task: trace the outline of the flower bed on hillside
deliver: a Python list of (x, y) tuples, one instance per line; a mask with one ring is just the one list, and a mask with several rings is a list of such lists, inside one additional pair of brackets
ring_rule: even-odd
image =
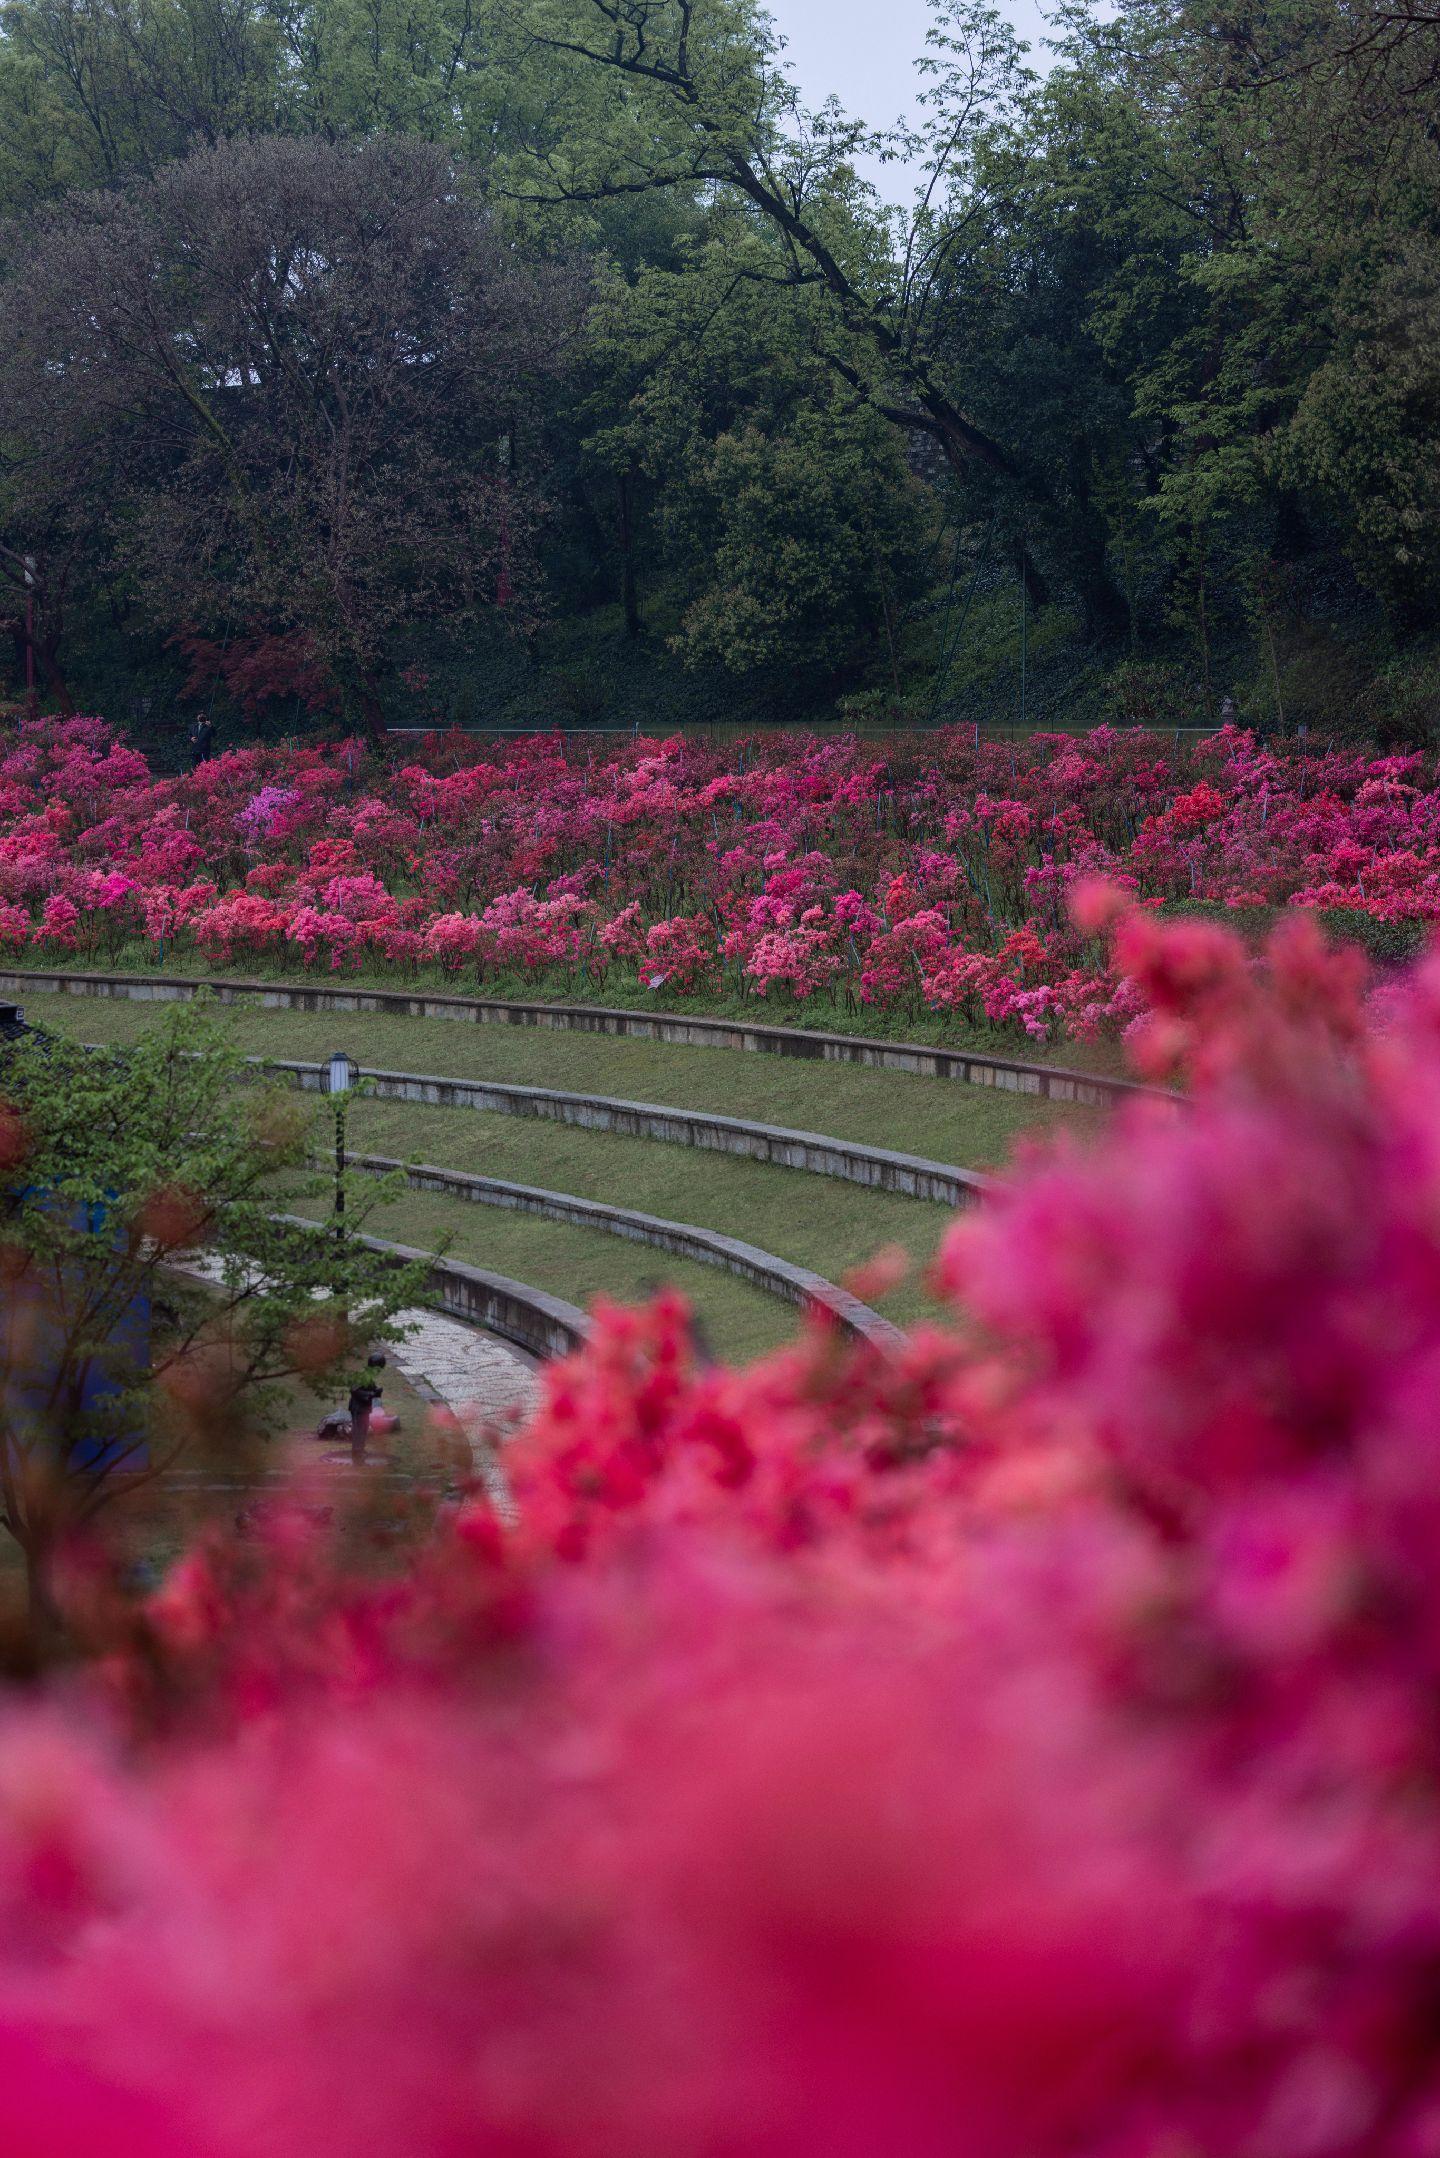
[(849, 739), (778, 733), (741, 745), (638, 740), (605, 750), (535, 736), (487, 751), (447, 738), (389, 767), (357, 743), (228, 751), (185, 778), (161, 779), (99, 719), (23, 723), (0, 732), (0, 951), (56, 961), (184, 960), (215, 968), (391, 971), (464, 984), (522, 984), (532, 992), (763, 999), (776, 1015), (872, 1011), (911, 1021), (924, 1012), (1037, 1040), (1090, 1040), (1128, 1025), (1139, 1009), (1134, 987), (1068, 902), (1077, 883), (1101, 874), (1142, 901), (1261, 922), (1280, 908), (1309, 908), (1353, 925), (1379, 953), (1406, 956), (1440, 912), (1440, 790), (1421, 756), (1304, 755), (1270, 750), (1232, 729), (1184, 750), (1137, 730), (986, 745), (957, 730), (877, 748)]
[(1195, 1071), (1194, 1111), (1179, 1119), (1139, 1103), (1096, 1150), (1028, 1163), (1001, 1201), (955, 1227), (940, 1268), (957, 1317), (884, 1353), (816, 1333), (746, 1372), (699, 1363), (677, 1303), (602, 1315), (592, 1347), (550, 1373), (540, 1414), (507, 1451), (514, 1518), (474, 1491), (408, 1569), (348, 1577), (302, 1506), (195, 1553), (136, 1611), (77, 1560), (68, 1596), (85, 1662), (0, 1703), (0, 2019), (8, 2158), (372, 2158), (872, 2158), (1433, 2158), (1440, 2108), (1434, 2010), (1440, 1958), (1440, 1389), (1440, 975), (1433, 961), (1402, 989), (1383, 1040), (1366, 1033), (1358, 968), (1290, 923), (1264, 982), (1210, 926), (1142, 936), (1153, 1019)]

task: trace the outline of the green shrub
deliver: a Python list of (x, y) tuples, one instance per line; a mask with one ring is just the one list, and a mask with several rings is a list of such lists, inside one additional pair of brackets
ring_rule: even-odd
[(1166, 916), (1210, 920), (1237, 933), (1251, 949), (1259, 950), (1279, 921), (1293, 912), (1313, 913), (1330, 941), (1360, 948), (1377, 966), (1398, 965), (1410, 962), (1424, 950), (1430, 936), (1429, 924), (1419, 921), (1387, 921), (1347, 907), (1297, 910), (1281, 906), (1232, 907), (1220, 901), (1200, 899), (1167, 900), (1160, 911)]

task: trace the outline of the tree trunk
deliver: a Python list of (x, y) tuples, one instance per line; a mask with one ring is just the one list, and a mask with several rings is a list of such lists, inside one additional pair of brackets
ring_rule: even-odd
[(1277, 563), (1292, 564), (1301, 560), (1311, 553), (1313, 544), (1301, 502), (1293, 489), (1284, 487), (1279, 490), (1276, 502), (1276, 518), (1273, 554)]
[(1050, 594), (1048, 585), (1025, 540), (1017, 544), (1017, 562), (1031, 606), (1038, 611), (1049, 603)]
[(37, 1667), (43, 1666), (53, 1654), (63, 1632), (63, 1621), (50, 1587), (51, 1562), (54, 1554), (53, 1542), (47, 1537), (39, 1536), (22, 1543), (26, 1580), (27, 1626), (32, 1654)]
[(877, 557), (877, 575), (879, 579), (883, 626), (897, 717), (903, 705), (903, 691), (896, 632), (897, 627), (890, 591)]
[[(958, 428), (942, 422), (934, 429), (950, 468), (963, 481), (973, 480), (976, 452)], [(1016, 559), (1030, 605), (1037, 610), (1049, 604), (1050, 594), (1048, 584), (1026, 541), (1017, 541)], [(1004, 469), (990, 460), (981, 459), (991, 469)]]
[(75, 707), (58, 654), (60, 641), (58, 633), (47, 638), (37, 637), (34, 644), (36, 665), (49, 693), (54, 699), (63, 718), (74, 717)]
[(634, 558), (630, 482), (630, 472), (624, 471), (617, 474), (618, 533), (621, 568), (621, 583), (626, 637), (633, 641), (641, 636), (643, 626), (639, 611)]
[(1072, 484), (1079, 512), (1076, 536), (1078, 547), (1078, 585), (1088, 636), (1108, 645), (1129, 640), (1132, 624), (1130, 600), (1115, 581), (1108, 559), (1108, 533), (1105, 517), (1095, 507), (1091, 479), (1091, 454), (1089, 444), (1079, 441), (1072, 463)]
[(373, 681), (367, 676), (361, 680), (357, 692), (357, 700), (361, 716), (367, 733), (377, 741), (385, 736), (385, 720), (383, 708)]
[(1080, 597), (1084, 610), (1087, 633), (1101, 643), (1114, 644), (1127, 640), (1131, 630), (1131, 609), (1127, 597), (1115, 582), (1108, 566), (1104, 534), (1098, 532), (1085, 534), (1080, 565)]

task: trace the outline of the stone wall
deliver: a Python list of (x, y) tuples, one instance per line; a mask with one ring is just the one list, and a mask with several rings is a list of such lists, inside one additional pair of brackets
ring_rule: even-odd
[[(726, 1153), (951, 1206), (969, 1204), (994, 1182), (983, 1174), (924, 1158), (816, 1134), (698, 1111), (498, 1082), (363, 1069), (361, 1076), (374, 1096), (451, 1109), (456, 1108), (542, 1119), (573, 1126)], [(291, 1060), (253, 1059), (259, 1069), (290, 1076), (305, 1091), (324, 1090), (325, 1066)]]
[(392, 1255), (403, 1264), (423, 1260), (429, 1267), (426, 1301), (448, 1315), (494, 1333), (544, 1360), (566, 1356), (585, 1344), (591, 1323), (578, 1307), (539, 1289), (447, 1257), (441, 1257), (383, 1239), (367, 1236), (358, 1239), (374, 1250)]
[(745, 1242), (694, 1225), (670, 1221), (611, 1204), (427, 1164), (406, 1164), (388, 1157), (362, 1154), (350, 1157), (351, 1167), (377, 1175), (403, 1173), (411, 1189), (518, 1211), (573, 1226), (601, 1230), (682, 1258), (719, 1268), (794, 1306), (826, 1310), (845, 1334), (891, 1347), (902, 1339), (899, 1330), (849, 1292), (817, 1274)]
[(270, 983), (226, 977), (207, 978), (1, 971), (0, 987), (22, 995), (27, 985), (34, 991), (173, 1001), (208, 987), (221, 1002), (257, 1000), (269, 1008), (315, 1011), (354, 1011), (577, 1031), (860, 1065), (948, 1079), (1089, 1106), (1107, 1106), (1136, 1094), (1166, 1094), (1130, 1081), (977, 1052), (731, 1019), (632, 1011), (620, 1008), (450, 995), (414, 989), (381, 990), (312, 982)]

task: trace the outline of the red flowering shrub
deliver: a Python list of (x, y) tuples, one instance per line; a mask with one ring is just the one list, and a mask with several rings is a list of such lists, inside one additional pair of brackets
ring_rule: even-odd
[(434, 917), (425, 933), (423, 941), (425, 953), (448, 972), (457, 971), (476, 950), (480, 941), (480, 924), (475, 917), (460, 912)]
[(46, 942), (62, 951), (74, 950), (79, 942), (80, 914), (73, 901), (62, 893), (54, 893), (45, 901), (40, 924), (40, 932)]
[(240, 956), (253, 957), (275, 950), (287, 932), (288, 918), (284, 910), (257, 892), (248, 890), (235, 893), (191, 917), (191, 932), (199, 949), (214, 963), (229, 964)]
[(992, 745), (952, 730), (873, 749), (779, 730), (742, 745), (635, 739), (604, 751), (536, 736), (490, 747), (439, 737), (397, 771), (360, 742), (228, 750), (181, 779), (160, 780), (97, 719), (0, 727), (0, 946), (57, 952), (196, 951), (210, 964), (335, 969), (429, 967), (448, 975), (573, 990), (581, 981), (619, 976), (662, 996), (732, 995), (881, 1009), (901, 1021), (927, 1011), (1039, 1041), (1121, 1031), (1141, 1009), (1125, 950), (1113, 961), (1077, 892), (1114, 884), (1144, 906), (1328, 909), (1375, 926), (1366, 935), (1404, 958), (1422, 923), (1440, 921), (1440, 783), (1426, 759), (1270, 750), (1233, 728), (1184, 750), (1133, 729)]
[(651, 988), (667, 987), (685, 994), (705, 985), (715, 972), (714, 936), (704, 918), (676, 917), (655, 923), (646, 934), (645, 957), (641, 964), (641, 979)]

